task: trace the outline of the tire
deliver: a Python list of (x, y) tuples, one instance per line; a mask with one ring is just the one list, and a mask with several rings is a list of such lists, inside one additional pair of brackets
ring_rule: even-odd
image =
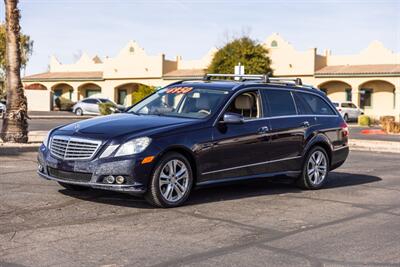
[[(183, 204), (189, 196), (193, 185), (193, 175), (190, 163), (183, 155), (175, 152), (171, 152), (166, 154), (160, 159), (151, 175), (151, 179), (147, 193), (145, 195), (145, 199), (152, 205), (157, 207), (168, 208), (177, 207)], [(175, 170), (170, 174), (171, 166)], [(177, 174), (183, 171), (180, 175), (180, 178)]]
[[(305, 189), (314, 190), (319, 189), (324, 186), (328, 178), (329, 170), (330, 163), (329, 158), (324, 148), (319, 146), (315, 146), (308, 152), (303, 164), (302, 174), (300, 176), (297, 181), (297, 184), (300, 188)], [(319, 155), (321, 156), (318, 167), (318, 172), (315, 171), (315, 163), (318, 159)]]
[(345, 122), (348, 122), (349, 120), (348, 114), (345, 114), (344, 117), (343, 117)]
[(75, 114), (78, 116), (82, 116), (83, 114), (83, 110), (81, 108), (77, 108), (75, 111)]
[(58, 182), (61, 186), (68, 190), (75, 191), (84, 191), (89, 189), (88, 187), (82, 186), (71, 184), (64, 183), (62, 182)]

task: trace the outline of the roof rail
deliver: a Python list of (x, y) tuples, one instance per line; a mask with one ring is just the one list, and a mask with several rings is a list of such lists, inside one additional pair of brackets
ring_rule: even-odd
[(272, 78), (267, 74), (262, 75), (254, 74), (246, 74), (242, 75), (232, 74), (205, 74), (203, 80), (208, 81), (212, 80), (213, 77), (218, 78), (238, 78), (240, 82), (241, 81), (252, 80), (260, 80), (261, 82), (268, 83), (274, 82), (283, 83), (291, 83), (299, 86), (303, 85), (302, 80), (299, 78), (292, 79), (290, 78)]

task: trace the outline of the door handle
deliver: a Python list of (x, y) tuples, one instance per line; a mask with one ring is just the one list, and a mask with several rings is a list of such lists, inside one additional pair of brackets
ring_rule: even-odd
[(269, 130), (270, 129), (266, 126), (264, 126), (260, 128), (259, 127), (258, 132), (259, 134), (263, 134), (268, 132)]
[(301, 124), (305, 127), (309, 127), (310, 125), (311, 124), (307, 121), (305, 121)]

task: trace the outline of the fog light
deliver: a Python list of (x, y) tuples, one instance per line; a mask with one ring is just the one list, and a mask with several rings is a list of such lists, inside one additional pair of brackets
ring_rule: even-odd
[(39, 163), (37, 168), (39, 172), (42, 172), (43, 170), (43, 166), (40, 164)]
[(122, 176), (117, 176), (116, 179), (116, 183), (119, 184), (123, 184), (125, 180), (126, 179)]
[(110, 175), (108, 176), (106, 176), (103, 181), (104, 182), (109, 184), (113, 184), (115, 181), (115, 180), (114, 176)]

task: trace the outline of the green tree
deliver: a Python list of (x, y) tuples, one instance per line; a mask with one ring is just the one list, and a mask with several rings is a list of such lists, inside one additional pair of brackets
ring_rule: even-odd
[[(26, 65), (32, 53), (33, 49), (33, 42), (31, 39), (29, 35), (25, 35), (21, 33), (20, 34), (19, 40), (21, 55), (21, 68), (25, 68)], [(6, 59), (6, 27), (5, 23), (0, 23), (0, 73), (3, 74), (5, 73)]]
[(139, 84), (138, 87), (138, 89), (133, 92), (132, 95), (132, 104), (135, 104), (141, 100), (145, 97), (151, 94), (155, 91), (155, 87), (143, 85), (144, 84)]
[(271, 61), (268, 55), (268, 50), (263, 46), (250, 38), (245, 36), (231, 41), (217, 51), (207, 70), (210, 73), (233, 73), (234, 67), (240, 63), (245, 67), (245, 74), (263, 74), (272, 73), (272, 70), (270, 66)]
[[(0, 100), (5, 94), (4, 90), (5, 88), (1, 81), (4, 81), (5, 77), (6, 67), (6, 27), (5, 23), (0, 23)], [(25, 68), (26, 65), (33, 50), (33, 42), (30, 37), (30, 36), (20, 33), (19, 40), (20, 49), (21, 53), (21, 68)]]

